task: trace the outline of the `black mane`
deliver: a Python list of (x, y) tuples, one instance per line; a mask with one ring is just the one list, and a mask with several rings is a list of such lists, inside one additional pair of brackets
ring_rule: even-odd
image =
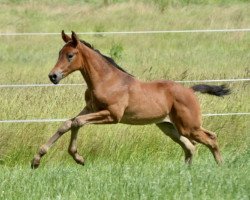
[(102, 54), (99, 50), (95, 49), (91, 44), (83, 40), (81, 40), (79, 41), (85, 45), (99, 54), (115, 67), (131, 76), (134, 76), (132, 75), (126, 71), (115, 62), (112, 58)]

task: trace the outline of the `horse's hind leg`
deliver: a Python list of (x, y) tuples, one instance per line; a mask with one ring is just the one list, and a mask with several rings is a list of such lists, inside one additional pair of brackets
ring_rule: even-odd
[(193, 155), (195, 151), (195, 147), (188, 138), (185, 137), (179, 134), (177, 130), (172, 123), (168, 122), (161, 122), (163, 123), (156, 124), (160, 129), (174, 141), (180, 145), (183, 149), (185, 154), (185, 162), (189, 164), (193, 163), (192, 162)]
[(213, 155), (217, 163), (220, 164), (222, 163), (222, 159), (218, 145), (217, 140), (216, 134), (207, 130), (203, 129), (205, 128), (200, 127), (199, 129), (191, 132), (190, 137), (194, 140), (205, 145), (209, 148)]

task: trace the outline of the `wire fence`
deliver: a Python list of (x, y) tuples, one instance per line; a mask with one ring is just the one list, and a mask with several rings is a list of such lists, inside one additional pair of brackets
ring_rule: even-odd
[[(178, 33), (214, 33), (245, 32), (250, 32), (250, 28), (244, 28), (240, 29), (207, 29), (185, 30), (159, 30), (137, 31), (120, 31), (98, 32), (79, 32), (76, 34), (83, 35), (120, 35), (143, 34), (155, 34)], [(56, 85), (50, 84), (1, 84), (0, 88), (18, 88), (41, 87), (52, 87), (73, 86), (86, 86), (86, 84), (60, 84)], [(0, 120), (0, 123), (35, 123), (62, 122), (68, 119), (25, 119), (17, 120), (14, 119), (10, 120)], [(237, 79), (229, 79), (207, 80), (187, 80), (175, 81), (182, 83), (200, 83), (223, 82), (241, 82), (250, 81), (250, 78), (239, 78)], [(42, 32), (10, 33), (0, 33), (0, 36), (44, 36), (59, 35), (62, 33)], [(237, 113), (211, 113), (203, 114), (204, 117), (227, 116), (249, 116), (250, 114), (249, 112), (241, 112)]]
[[(4, 84), (0, 85), (0, 88), (21, 88), (38, 87), (55, 87), (72, 86), (86, 86), (86, 84), (82, 83), (83, 84), (74, 83), (71, 83), (67, 84), (56, 84), (58, 85), (50, 84)], [(186, 80), (176, 81), (174, 82), (185, 83), (207, 83), (224, 82), (243, 82), (250, 81), (250, 78), (242, 78), (238, 79), (226, 79), (208, 80)]]
[[(86, 86), (86, 84), (60, 84), (56, 85), (52, 84), (11, 84), (7, 85), (0, 85), (0, 88), (21, 88), (40, 87), (53, 87), (72, 86)], [(58, 122), (62, 122), (68, 120), (66, 119), (24, 119), (18, 120), (13, 119), (9, 120), (0, 120), (0, 123), (31, 123)], [(175, 82), (188, 83), (194, 83), (198, 82), (202, 83), (211, 82), (237, 82), (250, 81), (250, 78), (243, 78), (241, 79), (230, 79), (210, 80), (199, 80), (181, 81), (177, 81)], [(249, 112), (240, 112), (238, 113), (209, 113), (201, 115), (204, 117), (226, 116), (249, 116), (250, 114)]]
[[(119, 35), (138, 34), (157, 34), (176, 33), (209, 33), (232, 32), (250, 32), (250, 28), (232, 29), (234, 28), (230, 29), (201, 29), (181, 30), (154, 30), (134, 31), (117, 31), (97, 32), (79, 32), (76, 34), (81, 35)], [(48, 32), (27, 32), (19, 33), (9, 32), (3, 33), (4, 32), (0, 33), (0, 36), (39, 36), (58, 35), (62, 33)], [(66, 33), (69, 34), (71, 33)]]
[[(57, 122), (63, 122), (69, 119), (21, 119), (17, 120), (11, 119), (13, 120), (0, 120), (0, 123), (40, 123)], [(224, 116), (249, 116), (250, 114), (250, 113), (207, 113), (209, 114), (204, 114), (201, 116), (206, 117)]]

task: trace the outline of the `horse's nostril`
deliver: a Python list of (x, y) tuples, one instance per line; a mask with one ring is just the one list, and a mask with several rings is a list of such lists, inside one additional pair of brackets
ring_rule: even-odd
[(49, 79), (50, 79), (52, 83), (57, 84), (58, 83), (57, 76), (56, 74), (51, 74), (49, 75)]
[(57, 79), (57, 75), (55, 74), (50, 74), (49, 76), (50, 80), (56, 80)]
[(49, 76), (50, 81), (55, 84), (58, 84), (59, 82), (62, 78), (62, 73), (60, 72), (52, 72), (54, 73), (50, 73)]
[(52, 77), (53, 80), (56, 80), (57, 79), (57, 75), (55, 74), (53, 74)]

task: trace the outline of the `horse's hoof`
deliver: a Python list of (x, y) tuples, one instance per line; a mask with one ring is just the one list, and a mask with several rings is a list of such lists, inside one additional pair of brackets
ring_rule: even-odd
[(34, 158), (31, 162), (31, 168), (33, 169), (37, 169), (38, 168), (40, 164), (40, 160), (38, 160)]
[(84, 166), (85, 164), (86, 163), (77, 161), (77, 164)]
[(85, 162), (82, 156), (78, 156), (76, 160), (75, 160), (77, 164), (83, 165), (84, 167)]

